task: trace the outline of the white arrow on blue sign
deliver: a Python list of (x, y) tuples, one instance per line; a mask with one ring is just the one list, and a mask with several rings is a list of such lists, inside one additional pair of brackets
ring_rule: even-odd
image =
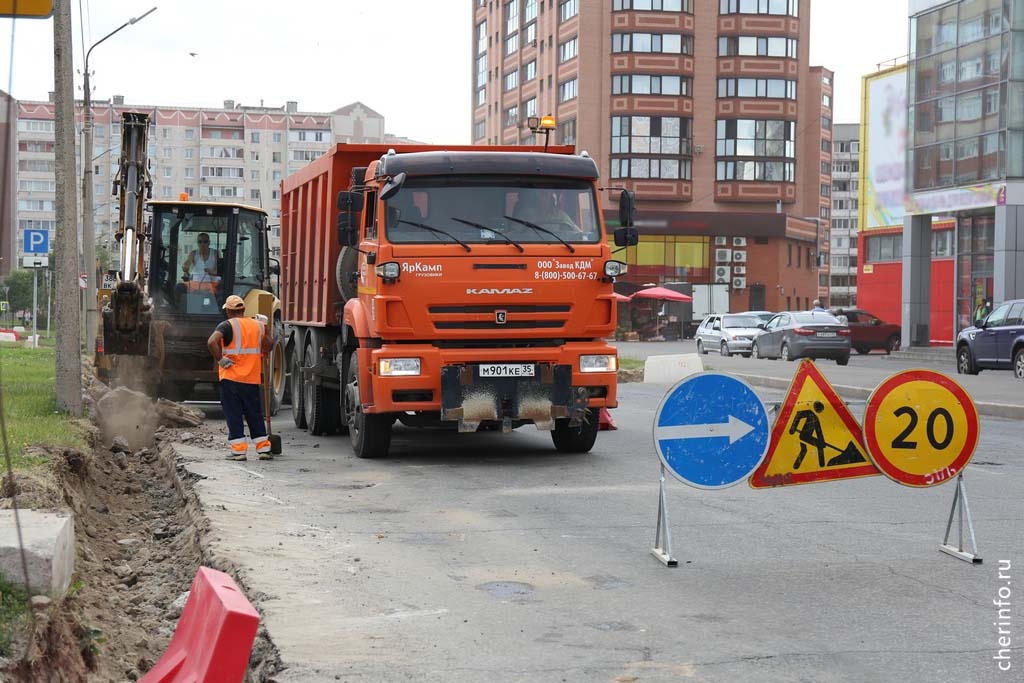
[(769, 428), (767, 412), (762, 402), (746, 382), (726, 374), (707, 372), (691, 376), (677, 383), (663, 398), (655, 415), (653, 430), (655, 448), (661, 461), (674, 476), (685, 484), (703, 489), (718, 489), (732, 486), (748, 478), (765, 456), (769, 443)]
[(45, 254), (49, 252), (49, 232), (45, 230), (26, 229), (24, 232), (24, 252), (28, 254)]

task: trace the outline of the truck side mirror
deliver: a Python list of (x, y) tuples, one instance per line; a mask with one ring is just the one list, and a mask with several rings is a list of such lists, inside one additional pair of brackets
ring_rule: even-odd
[(614, 241), (616, 246), (620, 247), (635, 246), (638, 242), (638, 232), (636, 228), (628, 227), (619, 227), (614, 232)]
[(339, 244), (343, 246), (354, 246), (358, 244), (359, 224), (359, 213), (343, 211), (337, 215), (337, 239)]
[(406, 172), (400, 172), (386, 181), (382, 187), (380, 193), (380, 199), (387, 200), (394, 196), (403, 186), (407, 176)]
[(343, 212), (361, 212), (363, 209), (363, 194), (359, 192), (342, 191), (338, 193), (337, 202), (337, 209)]
[(623, 189), (620, 195), (618, 207), (619, 209), (619, 224), (624, 227), (628, 227), (634, 225), (635, 211), (635, 194), (631, 191)]

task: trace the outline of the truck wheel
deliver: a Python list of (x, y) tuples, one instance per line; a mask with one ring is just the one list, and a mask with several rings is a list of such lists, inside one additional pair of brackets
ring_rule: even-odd
[[(332, 399), (330, 391), (311, 379), (303, 382), (303, 404), (306, 424), (311, 434), (317, 436), (334, 433), (336, 426), (337, 405)], [(303, 359), (303, 366), (309, 368), (314, 367), (320, 361), (320, 353), (319, 346), (314, 338), (307, 343)]]
[(353, 273), (358, 272), (359, 264), (358, 259), (360, 254), (355, 249), (346, 246), (341, 249), (337, 260), (335, 273), (336, 283), (339, 293), (344, 301), (357, 297), (358, 293), (356, 283), (348, 278)]
[(575, 427), (570, 426), (570, 420), (565, 418), (556, 420), (554, 429), (551, 433), (554, 446), (558, 451), (566, 453), (586, 453), (590, 451), (596, 441), (599, 424), (599, 411), (594, 409), (588, 409), (584, 419)]
[(296, 427), (305, 429), (307, 425), (306, 421), (304, 405), (304, 387), (300, 350), (298, 344), (300, 340), (296, 339), (291, 351), (289, 367), (290, 367), (291, 393), (291, 409), (294, 423)]
[(357, 354), (354, 350), (349, 357), (343, 393), (344, 414), (348, 424), (349, 434), (354, 454), (360, 458), (386, 457), (390, 445), (393, 416), (389, 414), (365, 414), (362, 409), (359, 382), (359, 370)]
[(270, 402), (270, 415), (274, 417), (278, 414), (283, 403), (287, 379), (287, 375), (284, 346), (282, 338), (276, 338), (269, 360)]

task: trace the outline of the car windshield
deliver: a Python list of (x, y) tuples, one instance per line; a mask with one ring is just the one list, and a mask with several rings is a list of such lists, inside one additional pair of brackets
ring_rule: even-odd
[(839, 320), (831, 314), (820, 312), (799, 312), (793, 314), (794, 321), (799, 324), (815, 323), (824, 324), (841, 324)]
[(754, 316), (728, 315), (723, 317), (723, 327), (730, 328), (756, 328), (760, 320)]
[(386, 201), (386, 236), (391, 243), (433, 243), (444, 242), (474, 244), (598, 243), (601, 239), (594, 188), (588, 181), (568, 178), (519, 178), (499, 177), (479, 179), (453, 176), (439, 177), (408, 178), (399, 192)]

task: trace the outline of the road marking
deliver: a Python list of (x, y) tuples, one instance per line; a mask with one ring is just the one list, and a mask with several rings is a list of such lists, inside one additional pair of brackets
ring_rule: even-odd
[(243, 471), (260, 478), (264, 478), (266, 477), (262, 474), (258, 472), (247, 469), (243, 467), (244, 468), (239, 468)]
[(729, 414), (727, 423), (714, 423), (657, 427), (655, 431), (655, 439), (682, 439), (728, 437), (730, 445), (753, 430), (753, 426)]

